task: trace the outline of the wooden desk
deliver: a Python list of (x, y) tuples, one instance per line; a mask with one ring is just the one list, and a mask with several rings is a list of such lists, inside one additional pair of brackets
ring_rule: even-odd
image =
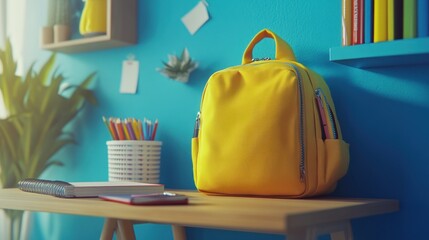
[(316, 239), (318, 235), (329, 233), (333, 239), (352, 239), (352, 233), (350, 223), (350, 219), (398, 211), (399, 205), (397, 200), (353, 199), (277, 199), (217, 196), (208, 196), (192, 191), (174, 191), (189, 196), (190, 205), (174, 206), (134, 206), (106, 201), (95, 198), (65, 199), (39, 194), (23, 192), (17, 189), (0, 189), (0, 208), (90, 216), (106, 218), (105, 225), (100, 239), (111, 239), (114, 230), (117, 229), (119, 238), (128, 239), (134, 239), (133, 223), (138, 222), (160, 223), (173, 225), (173, 233), (176, 240), (186, 239), (184, 226), (235, 230), (244, 231), (274, 233), (288, 235), (288, 240)]

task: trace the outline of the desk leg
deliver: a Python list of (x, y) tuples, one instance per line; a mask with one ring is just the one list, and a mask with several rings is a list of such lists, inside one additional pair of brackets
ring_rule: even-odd
[(288, 233), (286, 239), (287, 240), (309, 240), (311, 239), (306, 237), (308, 237), (307, 233), (305, 229), (298, 229), (300, 230), (295, 230)]
[(331, 240), (353, 240), (353, 236), (352, 229), (350, 221), (345, 221), (341, 223), (340, 224), (339, 229), (336, 230), (338, 231), (331, 231)]
[(118, 229), (117, 234), (119, 239), (124, 240), (135, 240), (135, 236), (132, 222), (127, 220), (117, 220)]
[(173, 239), (176, 240), (186, 240), (186, 234), (185, 227), (176, 225), (172, 225)]
[(349, 221), (341, 221), (343, 222), (328, 223), (314, 226), (310, 226), (304, 229), (300, 229), (290, 232), (287, 236), (287, 240), (317, 240), (318, 236), (325, 234), (330, 234), (332, 240), (353, 240), (353, 237), (351, 225)]
[(102, 232), (100, 238), (100, 240), (110, 240), (112, 239), (117, 226), (117, 222), (116, 219), (106, 218), (104, 222), (104, 224)]

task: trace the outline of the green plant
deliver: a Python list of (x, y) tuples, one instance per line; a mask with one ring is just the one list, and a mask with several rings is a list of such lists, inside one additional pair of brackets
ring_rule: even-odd
[(39, 177), (50, 165), (61, 165), (62, 163), (51, 158), (62, 148), (68, 144), (75, 143), (74, 136), (64, 128), (75, 118), (86, 102), (97, 104), (96, 98), (88, 87), (96, 73), (91, 74), (80, 84), (63, 87), (64, 78), (62, 74), (51, 73), (55, 60), (55, 54), (51, 55), (38, 72), (34, 68), (34, 63), (23, 78), (15, 74), (17, 66), (13, 58), (11, 43), (7, 41), (5, 50), (0, 50), (0, 58), (3, 68), (3, 72), (0, 76), (0, 91), (2, 92), (4, 105), (9, 117), (0, 120), (0, 186), (4, 188), (15, 187), (18, 181), (25, 178), (32, 178)]
[[(63, 163), (52, 158), (58, 151), (68, 144), (75, 143), (75, 137), (65, 129), (83, 108), (86, 102), (97, 104), (96, 98), (88, 87), (94, 78), (95, 73), (90, 74), (80, 85), (63, 85), (64, 78), (62, 74), (52, 73), (56, 55), (52, 54), (39, 71), (34, 70), (34, 63), (27, 72), (25, 76), (21, 77), (16, 75), (17, 65), (13, 58), (11, 42), (7, 39), (4, 50), (0, 50), (0, 59), (2, 66), (2, 71), (0, 75), (0, 90), (3, 97), (4, 107), (7, 113), (7, 117), (0, 120), (0, 188), (7, 188), (16, 187), (19, 180), (27, 178), (37, 178), (48, 168), (53, 165), (62, 165)], [(19, 239), (19, 235), (22, 216), (22, 211), (4, 210), (11, 223), (10, 230), (12, 234), (11, 239)]]

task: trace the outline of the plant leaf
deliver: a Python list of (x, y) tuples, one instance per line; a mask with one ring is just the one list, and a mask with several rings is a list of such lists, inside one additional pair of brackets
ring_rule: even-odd
[(49, 77), (50, 74), (54, 65), (56, 57), (56, 54), (54, 53), (52, 53), (50, 57), (48, 59), (43, 65), (43, 66), (40, 71), (39, 76), (40, 74), (40, 83), (44, 85), (48, 83)]

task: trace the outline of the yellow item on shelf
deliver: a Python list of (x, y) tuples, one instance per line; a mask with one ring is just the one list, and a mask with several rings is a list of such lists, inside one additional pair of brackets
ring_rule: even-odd
[(81, 18), (80, 23), (80, 33), (85, 36), (100, 35), (106, 34), (107, 29), (106, 25), (107, 19), (107, 0), (86, 0), (86, 1)]
[(387, 41), (388, 38), (387, 33), (387, 4), (387, 0), (375, 0), (374, 3), (374, 42), (380, 42)]

